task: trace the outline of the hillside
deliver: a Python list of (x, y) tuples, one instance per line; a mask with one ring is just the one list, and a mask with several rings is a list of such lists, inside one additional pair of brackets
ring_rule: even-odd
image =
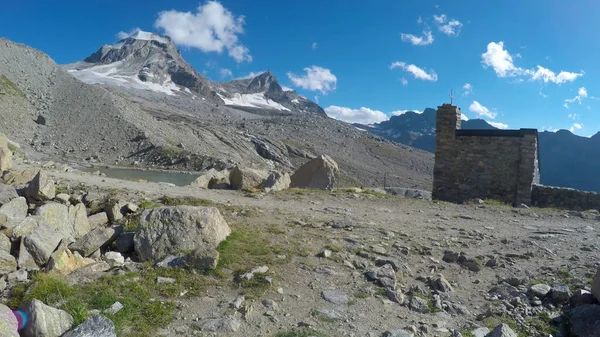
[(60, 66), (41, 51), (3, 39), (0, 44), (0, 71), (7, 94), (0, 95), (0, 108), (7, 113), (0, 123), (0, 130), (22, 146), (31, 157), (51, 160), (55, 158), (76, 163), (128, 166), (196, 171), (231, 168), (237, 164), (255, 167), (291, 171), (309, 158), (322, 153), (331, 155), (340, 165), (343, 184), (381, 187), (387, 173), (387, 185), (430, 188), (433, 163), (433, 156), (429, 153), (398, 145), (325, 116), (321, 107), (292, 91), (283, 91), (273, 74), (266, 72), (252, 79), (220, 83), (208, 80), (188, 65), (168, 37), (137, 33), (112, 46), (105, 45), (81, 62)]

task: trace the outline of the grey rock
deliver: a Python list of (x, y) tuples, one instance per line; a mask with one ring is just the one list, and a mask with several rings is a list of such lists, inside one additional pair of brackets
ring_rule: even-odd
[(290, 187), (297, 188), (304, 188), (328, 190), (333, 188), (337, 180), (337, 176), (339, 172), (339, 168), (336, 162), (330, 157), (326, 155), (321, 155), (307, 162), (295, 171), (291, 178), (291, 182)]
[(42, 217), (49, 226), (56, 231), (62, 234), (64, 238), (72, 238), (75, 234), (73, 226), (71, 219), (69, 215), (69, 211), (67, 206), (54, 202), (49, 202), (35, 209), (35, 215)]
[(444, 304), (444, 308), (447, 313), (454, 315), (469, 315), (469, 312), (466, 306), (457, 303), (451, 302), (445, 302)]
[(183, 257), (183, 263), (187, 266), (193, 268), (205, 270), (211, 269), (215, 269), (217, 266), (219, 258), (219, 253), (216, 249), (210, 248), (198, 248)]
[(330, 320), (340, 320), (344, 319), (344, 315), (336, 310), (320, 308), (319, 309), (315, 309), (314, 312), (317, 316), (318, 315), (325, 317)]
[(70, 205), (68, 209), (70, 222), (73, 228), (74, 233), (75, 237), (81, 237), (86, 234), (91, 230), (91, 227), (88, 220), (87, 213), (84, 203), (79, 203), (75, 205)]
[(19, 197), (14, 187), (0, 183), (0, 206), (1, 206), (18, 197)]
[(44, 225), (39, 227), (33, 232), (24, 238), (24, 246), (34, 259), (37, 265), (41, 267), (47, 263), (51, 255), (56, 249), (63, 238), (62, 234), (47, 226)]
[(348, 298), (346, 294), (342, 291), (338, 290), (324, 290), (321, 294), (324, 300), (333, 304), (340, 305), (344, 305), (348, 304)]
[(586, 305), (579, 306), (571, 310), (571, 314), (570, 331), (572, 336), (583, 337), (596, 337), (600, 336), (600, 305), (592, 305), (588, 304)]
[(23, 237), (28, 235), (34, 231), (42, 225), (48, 225), (46, 221), (42, 217), (38, 216), (28, 216), (11, 230), (11, 240), (15, 241)]
[(110, 319), (102, 315), (91, 315), (91, 316), (74, 329), (66, 333), (61, 337), (117, 337), (114, 324)]
[(199, 177), (193, 182), (189, 185), (208, 189), (212, 189), (217, 188), (220, 186), (227, 186), (230, 184), (229, 177), (230, 172), (224, 171), (218, 171), (212, 168), (211, 168)]
[(125, 207), (127, 203), (126, 203), (122, 201), (111, 201), (106, 207), (105, 211), (110, 221), (114, 221), (117, 220), (122, 219), (125, 212)]
[(95, 228), (76, 241), (70, 244), (69, 247), (72, 251), (78, 251), (82, 256), (87, 257), (99, 249), (106, 247), (115, 240), (123, 231), (123, 226), (115, 226), (113, 227), (99, 227)]
[(88, 216), (88, 222), (91, 229), (95, 228), (96, 227), (100, 227), (106, 225), (109, 221), (108, 217), (106, 212), (102, 212)]
[(118, 301), (114, 303), (109, 308), (104, 311), (109, 314), (114, 315), (124, 308), (124, 307), (125, 306)]
[(0, 275), (2, 275), (10, 273), (17, 270), (17, 262), (15, 258), (10, 253), (3, 250), (0, 250)]
[(17, 262), (18, 268), (22, 269), (23, 270), (39, 270), (40, 268), (33, 257), (29, 252), (26, 247), (24, 243), (24, 240), (21, 240), (19, 248), (19, 252)]
[(135, 204), (131, 202), (130, 202), (125, 205), (125, 210), (129, 213), (134, 213), (138, 211), (139, 207)]
[(123, 266), (125, 262), (125, 258), (118, 252), (109, 251), (111, 252), (106, 252), (102, 259), (106, 262), (112, 267), (118, 267)]
[(186, 250), (191, 251), (202, 248), (213, 249), (230, 234), (231, 230), (217, 208), (211, 207), (175, 206), (171, 207), (161, 207), (144, 211), (141, 216), (139, 225), (134, 237), (135, 249), (142, 261), (159, 261), (170, 254)]
[(459, 257), (459, 253), (457, 252), (450, 251), (446, 251), (442, 259), (445, 262), (449, 263), (453, 263), (457, 262)]
[(583, 289), (577, 289), (573, 294), (570, 299), (570, 301), (571, 307), (575, 307), (587, 304), (592, 304), (594, 299), (593, 295), (590, 292)]
[(518, 337), (518, 335), (507, 325), (503, 323), (493, 329), (486, 337)]
[(490, 332), (490, 330), (486, 327), (481, 327), (471, 331), (471, 334), (475, 337), (486, 337)]
[(391, 187), (393, 188), (386, 188), (386, 192), (390, 193), (394, 195), (399, 195), (403, 196), (407, 198), (411, 198), (415, 199), (426, 200), (430, 201), (432, 198), (431, 192), (423, 190), (406, 188), (397, 188)]
[(27, 191), (27, 196), (33, 199), (41, 201), (51, 200), (55, 198), (55, 194), (56, 188), (53, 180), (48, 177), (44, 170), (40, 170), (29, 184)]
[(422, 313), (430, 313), (430, 309), (426, 300), (422, 298), (415, 296), (411, 296), (409, 304), (409, 308), (414, 311)]
[(239, 190), (239, 189), (259, 187), (268, 177), (268, 172), (261, 170), (236, 166), (230, 173), (229, 178), (232, 189)]
[(26, 199), (23, 197), (17, 197), (4, 204), (0, 208), (0, 214), (6, 215), (7, 223), (4, 225), (7, 227), (13, 227), (23, 221), (27, 215), (28, 207)]
[(117, 251), (123, 254), (126, 254), (134, 251), (134, 238), (135, 232), (125, 232), (127, 233), (123, 233), (117, 237), (116, 241), (116, 245)]
[(12, 168), (12, 158), (13, 154), (8, 147), (4, 147), (0, 146), (0, 173), (1, 173), (8, 170)]
[(19, 337), (18, 328), (18, 322), (14, 314), (10, 308), (3, 304), (0, 304), (0, 336), (5, 337)]
[(261, 188), (265, 190), (265, 192), (274, 192), (284, 190), (289, 188), (291, 183), (291, 179), (289, 173), (284, 173), (274, 172), (269, 174), (265, 181), (262, 183)]
[(32, 301), (25, 304), (22, 309), (29, 317), (29, 322), (21, 332), (21, 337), (37, 337), (41, 336), (52, 337), (57, 337), (61, 336), (71, 328), (74, 322), (74, 318), (65, 311), (48, 306), (41, 301), (34, 299)]
[(23, 269), (19, 269), (19, 270), (12, 272), (6, 276), (6, 279), (9, 284), (12, 285), (19, 283), (24, 283), (28, 281), (28, 273), (27, 271)]
[(365, 275), (369, 281), (375, 282), (384, 288), (388, 288), (392, 290), (396, 290), (396, 274), (393, 268), (390, 264), (387, 264), (369, 271)]
[(532, 294), (540, 298), (544, 297), (550, 292), (551, 288), (549, 285), (543, 284), (535, 284), (530, 287), (530, 290)]
[(172, 278), (158, 276), (156, 282), (158, 284), (174, 284), (176, 283), (176, 279)]
[(68, 206), (70, 205), (70, 195), (65, 193), (60, 193), (55, 196), (54, 201), (61, 203)]
[(453, 290), (452, 286), (451, 285), (443, 276), (444, 275), (440, 275), (439, 277), (435, 279), (432, 285), (434, 290), (437, 290), (441, 292), (452, 292)]
[(491, 295), (495, 295), (501, 298), (505, 299), (509, 299), (515, 297), (521, 296), (522, 294), (517, 288), (508, 284), (504, 283), (501, 284), (493, 287), (492, 288), (488, 293)]
[(0, 251), (4, 251), (8, 253), (10, 253), (11, 249), (11, 242), (9, 238), (5, 235), (2, 233), (0, 233)]
[(555, 303), (560, 303), (569, 301), (571, 294), (568, 286), (566, 285), (554, 285), (551, 290), (551, 294), (552, 298)]
[(241, 322), (238, 318), (231, 316), (226, 316), (222, 317), (218, 317), (205, 319), (201, 321), (199, 325), (200, 329), (204, 331), (219, 332), (234, 332), (238, 331), (241, 326)]
[(102, 262), (93, 263), (86, 266), (78, 269), (70, 273), (65, 280), (71, 284), (81, 284), (91, 282), (96, 280), (102, 276), (104, 272), (110, 269), (110, 265), (104, 261), (100, 261)]

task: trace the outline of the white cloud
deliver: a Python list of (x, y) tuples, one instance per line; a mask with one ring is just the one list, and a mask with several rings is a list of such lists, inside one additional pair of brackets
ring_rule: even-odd
[(210, 1), (199, 6), (196, 13), (186, 12), (180, 12), (173, 10), (163, 11), (158, 14), (158, 19), (154, 22), (155, 27), (163, 29), (167, 35), (171, 37), (175, 43), (180, 45), (199, 49), (204, 52), (214, 52), (221, 53), (226, 49), (229, 55), (238, 62), (246, 61), (251, 62), (253, 57), (249, 55), (249, 50), (239, 42), (238, 34), (243, 34), (244, 16), (235, 17), (230, 11), (225, 8), (217, 1)]
[(381, 122), (387, 120), (388, 116), (384, 113), (380, 111), (371, 109), (364, 107), (359, 108), (361, 109), (354, 109), (332, 105), (324, 109), (327, 115), (330, 117), (347, 122), (352, 123), (371, 124)]
[(400, 79), (401, 82), (403, 86), (407, 86), (408, 85), (408, 81), (407, 79), (403, 77), (403, 78)]
[(583, 124), (578, 123), (574, 123), (569, 129), (569, 131), (573, 133), (575, 130), (579, 130), (583, 128)]
[(536, 69), (525, 69), (515, 66), (513, 58), (510, 54), (504, 47), (503, 41), (497, 42), (490, 42), (487, 46), (487, 51), (481, 55), (482, 61), (484, 68), (491, 67), (493, 68), (498, 77), (504, 78), (507, 77), (513, 77), (526, 76), (533, 80), (543, 81), (545, 83), (551, 82), (559, 85), (566, 82), (572, 82), (576, 79), (584, 74), (583, 71), (580, 73), (562, 71), (557, 74), (548, 69), (538, 65)]
[(559, 130), (559, 129), (551, 127), (550, 125), (550, 127), (542, 126), (540, 129), (543, 131), (555, 132)]
[(119, 40), (125, 39), (126, 38), (132, 35), (141, 30), (139, 27), (137, 27), (128, 32), (121, 31), (116, 34)]
[(406, 34), (402, 33), (401, 35), (401, 39), (402, 41), (411, 43), (412, 45), (421, 46), (429, 45), (433, 43), (434, 42), (434, 38), (431, 32), (432, 31), (424, 31), (422, 36), (417, 36), (410, 34)]
[(423, 20), (421, 16), (419, 16), (417, 20), (418, 25), (419, 24), (423, 23)]
[(234, 79), (239, 80), (248, 79), (253, 78), (265, 72), (266, 71), (261, 71), (257, 72), (251, 72), (248, 74)]
[(428, 81), (437, 81), (438, 78), (437, 75), (433, 69), (428, 72), (420, 68), (413, 64), (408, 65), (404, 62), (394, 62), (390, 65), (390, 69), (400, 68), (407, 72), (411, 73), (415, 78)]
[(471, 105), (469, 107), (469, 111), (473, 112), (478, 115), (481, 116), (487, 117), (491, 119), (494, 119), (497, 115), (497, 113), (489, 110), (488, 108), (482, 105), (478, 102), (477, 101), (473, 101)]
[(487, 123), (496, 128), (501, 129), (508, 129), (509, 126), (506, 124), (498, 122), (486, 121)]
[(468, 95), (472, 94), (472, 85), (468, 83), (465, 83), (462, 88), (464, 89), (463, 94), (464, 96), (468, 96)]
[(575, 120), (577, 120), (579, 117), (579, 115), (575, 113), (569, 113), (568, 116), (568, 118)]
[(544, 98), (548, 98), (548, 95), (544, 94), (541, 90), (539, 93), (540, 97), (541, 96)]
[(233, 76), (232, 75), (232, 71), (230, 69), (222, 68), (220, 70), (220, 74), (221, 78), (225, 78)]
[(434, 15), (434, 22), (437, 24), (439, 31), (449, 36), (458, 36), (463, 26), (463, 24), (457, 20), (453, 19), (448, 20), (447, 16), (444, 14), (440, 15)]
[(407, 112), (412, 111), (418, 114), (420, 114), (424, 111), (414, 110), (398, 110), (390, 113), (390, 115), (395, 116), (399, 116), (405, 114)]
[(468, 121), (469, 119), (467, 116), (461, 113), (461, 120), (464, 121)]
[(303, 68), (307, 75), (299, 76), (288, 71), (287, 75), (294, 85), (307, 90), (315, 91), (319, 91), (324, 95), (328, 92), (336, 89), (337, 77), (328, 69), (313, 65), (314, 66)]
[(316, 94), (314, 98), (315, 102), (316, 103), (318, 104), (319, 102), (319, 96), (317, 95)]
[(317, 42), (313, 42), (312, 44), (312, 48), (313, 50), (317, 49), (318, 45), (318, 43)]
[(586, 98), (588, 95), (588, 93), (585, 87), (581, 87), (580, 89), (579, 87), (578, 93), (574, 98), (570, 99), (566, 99), (564, 104), (562, 105), (566, 108), (570, 107), (569, 106), (568, 104), (573, 102), (578, 101), (579, 104), (582, 104), (582, 98)]

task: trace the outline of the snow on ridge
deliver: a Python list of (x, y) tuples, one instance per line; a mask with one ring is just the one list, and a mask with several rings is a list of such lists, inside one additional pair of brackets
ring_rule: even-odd
[(299, 104), (299, 103), (298, 99), (295, 99), (291, 100), (292, 103)]
[(225, 102), (225, 105), (239, 106), (259, 108), (265, 108), (274, 109), (282, 111), (289, 111), (291, 110), (278, 103), (272, 100), (265, 98), (264, 93), (242, 94), (236, 93), (233, 97), (229, 98), (225, 97), (219, 93), (217, 93), (221, 99)]
[(141, 81), (136, 74), (128, 75), (123, 75), (117, 74), (122, 61), (115, 62), (105, 65), (101, 65), (79, 70), (75, 69), (68, 70), (68, 72), (81, 81), (88, 84), (100, 84), (126, 87), (135, 89), (148, 90), (165, 93), (172, 96), (181, 89), (169, 79), (162, 84)]
[(167, 44), (170, 42), (169, 39), (158, 34), (152, 33), (151, 32), (137, 31), (137, 32), (130, 36), (130, 38), (133, 38), (139, 40), (151, 40), (156, 41), (160, 43)]

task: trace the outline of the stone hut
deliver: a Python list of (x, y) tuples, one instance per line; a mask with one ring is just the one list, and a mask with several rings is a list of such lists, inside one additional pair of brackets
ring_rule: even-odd
[(532, 190), (534, 185), (539, 184), (540, 173), (537, 129), (499, 130), (461, 130), (461, 109), (451, 104), (444, 104), (438, 107), (436, 119), (436, 147), (432, 199), (454, 202), (462, 202), (476, 198), (496, 200), (515, 205), (523, 204), (532, 205)]

